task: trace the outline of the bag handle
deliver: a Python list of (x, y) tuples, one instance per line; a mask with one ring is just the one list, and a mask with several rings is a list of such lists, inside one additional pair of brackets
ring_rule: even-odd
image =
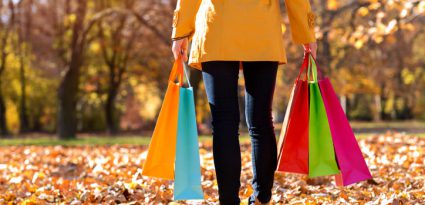
[(192, 87), (190, 83), (186, 69), (183, 64), (183, 61), (180, 56), (175, 60), (169, 77), (169, 81), (172, 82), (177, 78), (179, 87), (180, 86), (181, 88), (183, 84), (183, 72), (185, 76), (189, 87)]
[(183, 70), (181, 61), (179, 56), (179, 58), (176, 59), (174, 63), (169, 77), (169, 81), (174, 82), (175, 79), (177, 78), (179, 85), (180, 83), (180, 86), (183, 81)]
[[(308, 79), (310, 81), (317, 82), (317, 65), (312, 60), (312, 56), (309, 56), (309, 65), (307, 73)], [(311, 76), (312, 78), (309, 77)]]
[(188, 84), (189, 89), (191, 87), (192, 87), (190, 82), (190, 78), (188, 76), (187, 69), (185, 65), (181, 66), (183, 67), (184, 75), (185, 73), (186, 80)]
[(322, 79), (324, 78), (321, 70), (318, 66), (316, 59), (312, 56), (314, 55), (310, 55), (309, 58), (309, 62), (311, 63), (311, 67), (313, 79), (314, 82), (317, 82), (318, 79)]
[[(296, 79), (297, 82), (300, 79), (301, 75), (304, 71), (305, 70), (307, 69), (308, 71), (309, 67), (309, 62), (308, 53), (310, 52), (306, 52), (304, 56), (303, 62), (300, 69), (299, 73)], [(305, 76), (304, 80), (307, 80), (307, 76)]]
[(315, 83), (319, 79), (323, 79), (323, 75), (321, 69), (317, 66), (317, 62), (315, 58), (313, 56), (310, 51), (307, 51), (304, 56), (303, 64), (302, 65), (299, 73), (296, 80), (298, 81), (300, 78), (302, 73), (305, 72), (304, 80), (308, 81), (309, 80), (311, 79), (310, 76), (312, 76), (312, 79)]

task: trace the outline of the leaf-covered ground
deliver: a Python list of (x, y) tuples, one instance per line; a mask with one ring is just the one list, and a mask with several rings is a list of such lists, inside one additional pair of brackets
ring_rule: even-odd
[[(140, 173), (146, 153), (145, 146), (40, 146), (6, 146), (0, 147), (0, 204), (42, 204), (51, 203), (78, 204), (99, 203), (116, 204), (114, 203), (141, 204), (218, 204), (217, 190), (210, 141), (205, 141), (201, 146), (202, 179), (205, 196), (205, 201), (172, 201), (173, 181), (153, 179), (141, 176)], [(303, 176), (299, 175), (280, 173), (275, 173), (275, 185), (273, 189), (273, 204), (420, 204), (425, 202), (425, 138), (388, 133), (387, 134), (371, 136), (365, 139), (358, 140), (374, 177), (374, 181), (364, 182), (344, 188), (334, 186), (332, 178), (328, 177), (310, 180)], [(252, 177), (250, 158), (250, 144), (245, 142), (242, 146), (243, 169), (240, 196), (246, 205), (246, 198), (253, 192), (249, 184)]]

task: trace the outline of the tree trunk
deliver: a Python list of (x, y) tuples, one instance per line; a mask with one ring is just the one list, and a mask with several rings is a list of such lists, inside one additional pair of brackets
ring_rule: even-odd
[(1, 78), (0, 80), (0, 134), (2, 138), (7, 138), (5, 137), (9, 134), (7, 129), (6, 116), (6, 109), (5, 102), (1, 87)]
[(77, 102), (78, 87), (79, 81), (80, 71), (80, 67), (82, 66), (84, 46), (85, 42), (84, 29), (83, 23), (85, 18), (87, 2), (83, 0), (78, 0), (78, 8), (76, 14), (77, 18), (73, 27), (71, 47), (72, 51), (70, 60), (69, 67), (62, 81), (58, 90), (58, 100), (59, 104), (58, 113), (58, 134), (59, 138), (64, 139), (69, 139), (76, 138), (77, 124), (76, 106)]
[[(58, 132), (59, 138), (63, 139), (67, 139), (76, 138), (77, 123), (76, 108), (78, 88), (79, 74), (80, 65), (77, 65), (77, 62), (72, 62), (70, 67), (63, 80), (59, 88), (58, 94), (59, 100), (58, 98), (59, 103), (58, 118)], [(76, 59), (72, 60), (75, 61)]]
[(23, 57), (24, 59), (23, 54), (21, 54), (20, 59), (20, 82), (21, 90), (20, 109), (20, 132), (23, 133), (27, 132), (28, 130), (28, 119), (26, 103), (26, 84), (25, 71), (25, 67)]
[(118, 86), (114, 86), (114, 84), (112, 83), (109, 88), (106, 102), (105, 107), (105, 113), (107, 126), (108, 132), (111, 135), (115, 135), (117, 134), (119, 130), (117, 122), (115, 116), (116, 111), (115, 104), (115, 100), (117, 96), (118, 92)]
[(374, 99), (375, 109), (373, 118), (375, 122), (378, 122), (382, 120), (381, 116), (382, 112), (382, 105), (381, 98), (380, 94), (376, 94), (374, 97)]
[(2, 138), (5, 138), (8, 134), (7, 126), (6, 109), (5, 101), (4, 96), (2, 90), (2, 76), (3, 72), (6, 68), (7, 53), (5, 49), (6, 49), (6, 45), (8, 36), (8, 31), (5, 32), (7, 33), (3, 36), (1, 44), (2, 46), (1, 56), (0, 63), (0, 134)]
[(20, 111), (20, 132), (23, 133), (27, 132), (30, 130), (29, 126), (29, 122), (27, 110), (27, 98), (26, 87), (27, 83), (26, 78), (24, 57), (27, 56), (26, 49), (22, 45), (26, 42), (31, 42), (32, 14), (31, 10), (33, 5), (33, 0), (29, 0), (24, 8), (20, 8), (26, 14), (21, 16), (21, 18), (24, 18), (25, 24), (21, 23), (21, 27), (18, 28), (19, 37), (18, 46), (20, 58), (20, 84), (21, 88)]
[[(3, 27), (4, 23), (0, 23), (0, 30), (2, 31), (0, 34), (4, 34), (1, 36), (0, 43), (0, 48), (2, 49), (0, 52), (1, 56), (0, 57), (0, 133), (1, 137), (6, 137), (9, 133), (7, 127), (6, 110), (6, 106), (1, 84), (2, 84), (2, 75), (4, 71), (6, 68), (6, 63), (7, 57), (9, 53), (6, 50), (10, 32), (11, 32), (14, 26), (15, 20), (15, 16), (14, 5), (12, 1), (8, 1), (8, 6), (10, 10), (10, 16), (5, 16), (9, 18), (8, 21), (8, 25), (7, 27)], [(0, 5), (0, 10), (3, 5), (1, 3)]]

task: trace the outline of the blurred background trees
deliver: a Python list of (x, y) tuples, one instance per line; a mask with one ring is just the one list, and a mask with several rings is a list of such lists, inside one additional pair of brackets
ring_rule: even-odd
[[(107, 132), (113, 135), (122, 132), (131, 131), (152, 130), (161, 105), (172, 63), (171, 44), (170, 38), (172, 14), (176, 4), (175, 0), (31, 0), (1, 0), (0, 5), (0, 132), (2, 136), (27, 132), (38, 132), (57, 133), (60, 138), (74, 138), (77, 132)], [(340, 96), (341, 102), (351, 120), (379, 121), (386, 120), (425, 120), (425, 16), (425, 0), (311, 0), (317, 16), (316, 28), (319, 45), (319, 62), (323, 70), (331, 79)], [(282, 25), (289, 63), (279, 69), (277, 89), (275, 95), (274, 114), (276, 122), (282, 122), (289, 93), (303, 54), (302, 47), (291, 42), (288, 22), (283, 1), (282, 6)], [(202, 129), (209, 121), (208, 107), (199, 71), (191, 69), (191, 81), (196, 91), (197, 117)], [(243, 89), (243, 78), (240, 83)]]

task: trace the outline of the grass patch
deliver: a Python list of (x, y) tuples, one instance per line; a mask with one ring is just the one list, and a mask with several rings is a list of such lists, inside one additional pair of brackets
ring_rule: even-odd
[(353, 129), (375, 129), (377, 128), (392, 129), (396, 128), (401, 129), (421, 129), (425, 128), (425, 122), (419, 121), (392, 121), (374, 122), (370, 122), (352, 121), (350, 123)]
[[(58, 139), (54, 137), (47, 137), (25, 138), (20, 138), (0, 139), (0, 146), (27, 146), (31, 145), (40, 146), (53, 146), (57, 145), (72, 146), (82, 146), (86, 145), (91, 146), (100, 145), (98, 146), (107, 145), (145, 145), (145, 146), (149, 145), (150, 137), (144, 136), (128, 136), (106, 137), (86, 136), (84, 137), (80, 137), (76, 139), (72, 139), (66, 140)], [(198, 139), (202, 142), (212, 141), (212, 137), (207, 135), (203, 135)], [(241, 136), (240, 138), (241, 142), (249, 142), (249, 136)]]
[[(96, 136), (88, 136), (80, 137), (76, 139), (64, 140), (58, 139), (54, 137), (50, 137), (42, 136), (44, 137), (22, 138), (0, 139), (0, 146), (28, 146), (32, 145), (37, 146), (54, 146), (58, 145), (69, 146), (86, 146), (119, 145), (134, 145), (145, 146), (149, 145), (150, 137), (146, 136), (119, 136), (115, 137), (103, 136), (102, 137)], [(357, 139), (364, 139), (371, 136), (377, 133), (356, 133)], [(208, 135), (201, 135), (199, 139), (200, 142), (212, 142), (212, 136)], [(241, 143), (246, 143), (250, 142), (250, 136), (244, 134), (239, 137)], [(408, 134), (410, 135), (425, 138), (425, 133), (418, 133), (416, 134)], [(276, 137), (279, 138), (279, 133), (278, 131)]]
[(150, 138), (146, 137), (121, 137), (82, 137), (75, 139), (63, 140), (52, 137), (27, 138), (20, 138), (4, 139), (0, 140), (0, 146), (9, 146), (16, 145), (14, 146), (25, 145), (31, 145), (48, 146), (63, 145), (67, 146), (88, 145), (111, 145), (118, 144), (122, 145), (126, 144), (137, 145), (145, 145), (149, 144)]

